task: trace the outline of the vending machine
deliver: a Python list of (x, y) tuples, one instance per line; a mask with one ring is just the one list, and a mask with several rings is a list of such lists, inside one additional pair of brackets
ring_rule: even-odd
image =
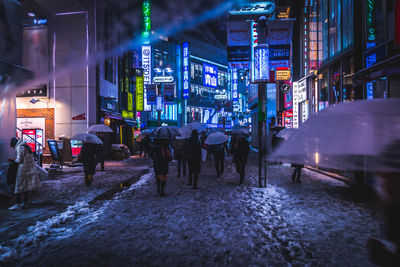
[(41, 154), (43, 151), (42, 152), (43, 142), (43, 130), (41, 129), (22, 129), (22, 134), (21, 138), (31, 147), (32, 151), (32, 152), (36, 153), (37, 152)]

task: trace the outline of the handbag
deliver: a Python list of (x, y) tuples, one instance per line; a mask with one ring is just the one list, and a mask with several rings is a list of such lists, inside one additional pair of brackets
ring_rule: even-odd
[(7, 172), (7, 184), (10, 186), (15, 184), (16, 182), (16, 178), (18, 170), (18, 163), (12, 162), (11, 164), (10, 162)]
[(167, 159), (169, 162), (173, 160), (172, 156), (169, 149), (167, 147), (163, 146), (162, 149), (162, 154), (163, 158)]

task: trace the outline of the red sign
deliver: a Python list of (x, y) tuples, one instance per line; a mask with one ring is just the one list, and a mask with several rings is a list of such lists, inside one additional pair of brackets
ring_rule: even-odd
[(81, 114), (76, 116), (71, 119), (73, 120), (86, 120), (85, 113), (83, 113)]
[(293, 110), (286, 110), (285, 113), (285, 117), (286, 117), (288, 118), (293, 117)]

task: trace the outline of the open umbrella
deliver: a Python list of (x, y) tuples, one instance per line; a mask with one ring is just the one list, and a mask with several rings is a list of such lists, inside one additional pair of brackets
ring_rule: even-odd
[(106, 125), (102, 124), (97, 124), (90, 126), (87, 130), (87, 132), (92, 133), (111, 133), (114, 131), (111, 128)]
[(236, 135), (238, 137), (242, 137), (246, 138), (249, 137), (250, 133), (248, 129), (246, 128), (240, 128), (238, 129), (234, 129), (230, 131), (231, 136), (232, 135)]
[(276, 137), (282, 138), (286, 140), (291, 136), (296, 129), (294, 128), (285, 128), (281, 130), (276, 134)]
[(209, 145), (213, 145), (222, 144), (228, 141), (229, 140), (228, 136), (227, 136), (221, 132), (214, 132), (207, 136), (206, 141), (205, 139), (205, 144)]
[(88, 143), (99, 144), (103, 144), (103, 143), (100, 138), (95, 135), (87, 133), (79, 133), (75, 135), (71, 138), (71, 140), (75, 140)]
[(185, 139), (186, 138), (190, 138), (191, 134), (193, 130), (197, 130), (199, 134), (200, 133), (206, 130), (206, 125), (198, 122), (193, 122), (186, 125), (179, 129), (179, 133), (181, 134), (181, 138)]
[(152, 132), (152, 130), (150, 129), (146, 129), (142, 131), (141, 130), (141, 134), (146, 135), (150, 135)]
[[(271, 156), (272, 160), (277, 160), (342, 170), (360, 170), (377, 171), (394, 170), (385, 163), (395, 158), (400, 162), (400, 150), (396, 153), (389, 152), (393, 143), (400, 139), (400, 99), (377, 99), (375, 100), (364, 100), (351, 103), (345, 103), (330, 107), (313, 116), (289, 137)], [(395, 167), (400, 172), (400, 163)], [(390, 154), (390, 157), (384, 156)]]
[(177, 128), (168, 126), (162, 126), (154, 129), (151, 134), (150, 137), (153, 137), (159, 139), (173, 139), (178, 136), (180, 136), (180, 134)]

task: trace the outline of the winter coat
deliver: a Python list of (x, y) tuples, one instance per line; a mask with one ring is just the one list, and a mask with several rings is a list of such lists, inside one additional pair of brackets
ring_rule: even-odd
[(169, 161), (173, 158), (169, 158), (171, 154), (171, 152), (168, 146), (164, 145), (159, 145), (156, 149), (154, 153), (154, 157), (153, 161), (154, 171), (156, 176), (160, 175), (164, 175), (168, 174), (169, 170)]
[(185, 139), (176, 139), (174, 142), (174, 158), (177, 159), (182, 159), (180, 158), (184, 157), (184, 151)]
[(215, 157), (222, 157), (222, 159), (225, 155), (225, 150), (228, 151), (227, 145), (225, 142), (224, 144), (220, 144), (214, 145), (209, 146), (209, 150), (212, 152)]
[(83, 163), (84, 169), (84, 171), (86, 175), (90, 174), (91, 175), (95, 174), (96, 164), (97, 166), (97, 160), (96, 155), (99, 150), (99, 148), (97, 144), (88, 143), (84, 143), (81, 150), (79, 157), (79, 161)]
[(18, 168), (15, 185), (14, 194), (19, 193), (36, 190), (40, 187), (40, 180), (36, 169), (36, 165), (32, 151), (28, 148), (25, 141), (19, 140), (15, 147), (16, 153), (16, 158), (15, 162), (18, 163)]
[(232, 145), (231, 152), (233, 155), (233, 162), (236, 164), (242, 163), (243, 164), (247, 164), (247, 159), (250, 149), (249, 144), (247, 140), (243, 138), (241, 138), (238, 140), (233, 144)]
[(190, 137), (185, 143), (185, 152), (187, 159), (189, 168), (193, 170), (195, 172), (200, 172), (201, 165), (202, 147), (199, 139), (194, 137)]

